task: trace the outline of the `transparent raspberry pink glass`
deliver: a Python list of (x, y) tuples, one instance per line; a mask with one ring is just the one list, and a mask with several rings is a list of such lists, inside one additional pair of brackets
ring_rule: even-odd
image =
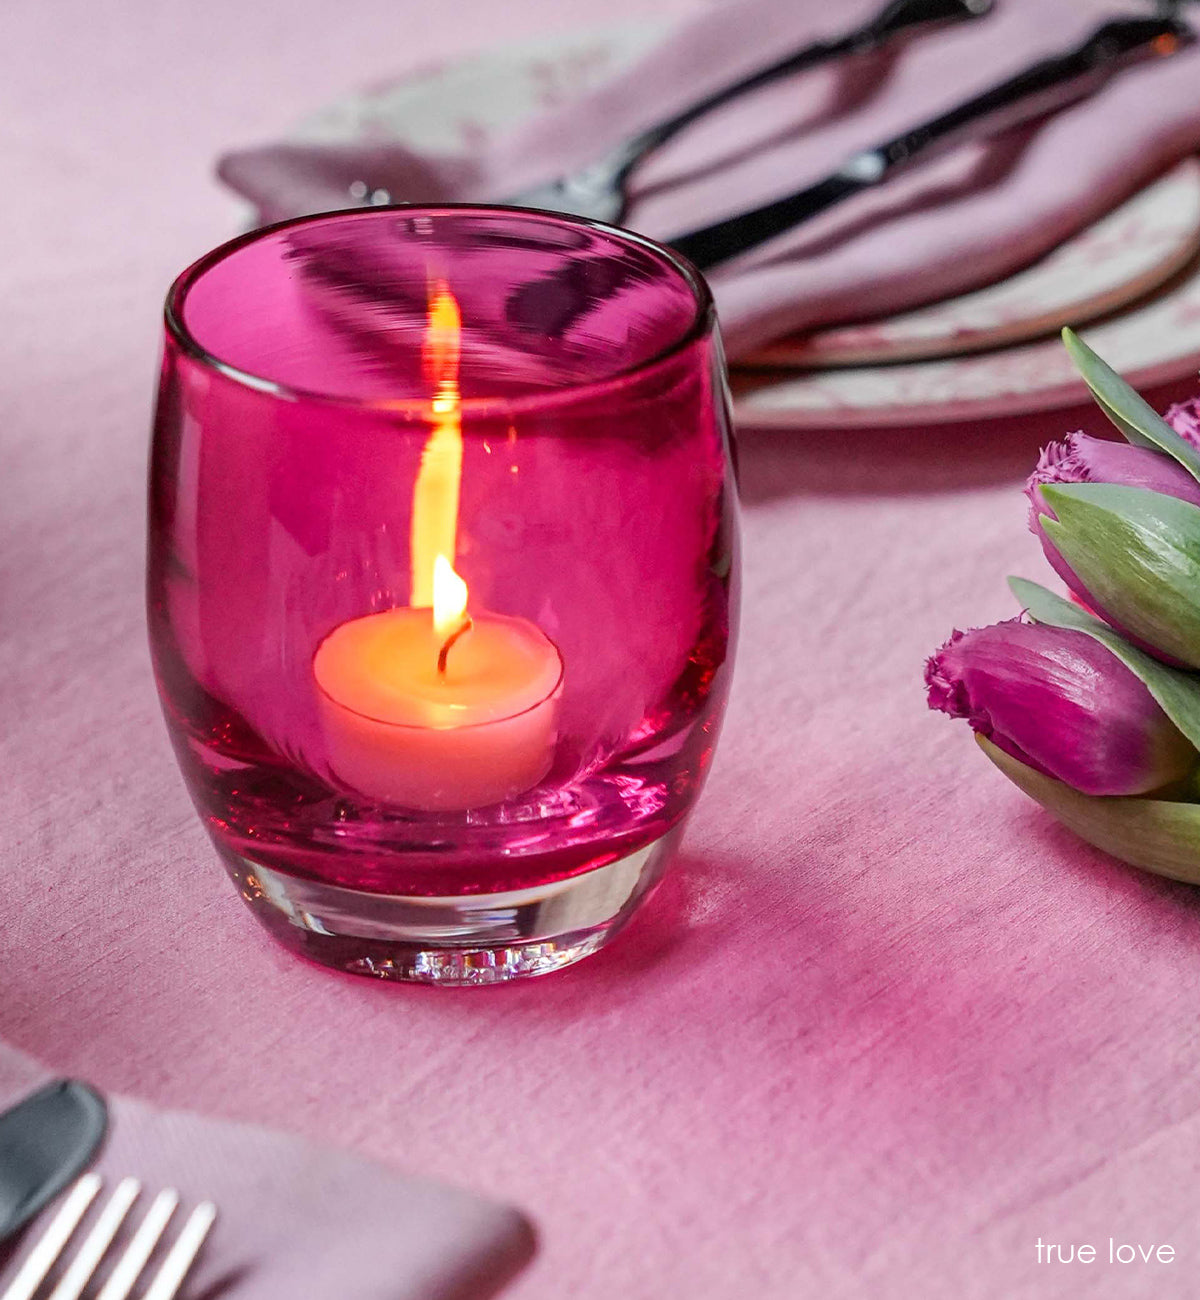
[[(729, 686), (737, 618), (738, 544), (726, 379), (712, 303), (702, 278), (674, 254), (634, 235), (584, 221), (517, 209), (376, 208), (300, 219), (240, 237), (198, 261), (170, 289), (151, 469), (148, 604), (154, 666), (168, 727), (190, 794), (226, 866), (257, 916), (288, 946), (330, 965), (371, 975), (446, 983), (484, 983), (552, 970), (595, 950), (621, 927), (663, 873), (711, 762)], [(536, 785), (496, 804), (448, 811), (406, 807), (348, 785), (333, 767), (314, 680), (314, 655), (333, 630), (348, 621), (409, 605), (413, 484), (431, 428), (430, 382), (421, 358), (432, 284), (447, 284), (460, 305), (462, 471), (455, 567), (469, 585), (471, 606), (532, 623), (562, 655), (561, 696), (547, 773)]]

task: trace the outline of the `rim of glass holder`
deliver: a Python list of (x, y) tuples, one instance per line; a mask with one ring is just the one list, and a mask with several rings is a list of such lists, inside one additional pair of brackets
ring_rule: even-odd
[(389, 215), (433, 215), (445, 212), (466, 212), (537, 217), (556, 225), (597, 231), (619, 244), (632, 244), (656, 256), (688, 286), (694, 304), (690, 319), (678, 336), (650, 357), (599, 378), (552, 390), (507, 397), (475, 396), (460, 398), (462, 413), (552, 408), (560, 404), (571, 404), (615, 389), (668, 363), (709, 331), (715, 319), (715, 305), (704, 275), (687, 259), (669, 247), (630, 230), (599, 221), (545, 209), (496, 204), (452, 203), (426, 204), (401, 203), (327, 211), (290, 218), (252, 229), (221, 244), (192, 263), (172, 282), (166, 297), (164, 316), (167, 331), (184, 352), (207, 367), (248, 388), (283, 399), (363, 411), (389, 411), (401, 415), (426, 415), (429, 397), (362, 399), (292, 386), (248, 372), (221, 359), (200, 343), (183, 321), (188, 293), (204, 274), (239, 250), (284, 230), (338, 218), (371, 219)]

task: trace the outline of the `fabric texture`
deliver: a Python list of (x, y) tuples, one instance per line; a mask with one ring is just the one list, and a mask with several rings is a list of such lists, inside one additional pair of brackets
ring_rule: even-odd
[[(126, 1175), (141, 1179), (144, 1198), (131, 1217), (134, 1222), (156, 1192), (170, 1185), (182, 1193), (174, 1228), (177, 1232), (195, 1203), (212, 1199), (220, 1214), (189, 1281), (190, 1295), (228, 1295), (247, 1300), (318, 1300), (347, 1295), (373, 1300), (469, 1300), (495, 1295), (528, 1260), (535, 1249), (531, 1227), (518, 1212), (429, 1180), (402, 1176), (379, 1165), (260, 1128), (159, 1109), (127, 1097), (109, 1097), (109, 1132), (93, 1169), (103, 1175), (108, 1193)], [(0, 1043), (0, 1110), (27, 1094), (50, 1076), (28, 1057)], [(25, 1248), (31, 1247), (57, 1208), (53, 1204), (24, 1233)]]
[[(710, 275), (731, 357), (785, 334), (822, 324), (876, 316), (978, 287), (1025, 265), (1103, 214), (1169, 163), (1200, 146), (1200, 47), (1123, 71), (1099, 94), (1048, 118), (958, 147), (714, 270)], [(704, 118), (653, 156), (634, 178), (637, 197), (625, 224), (664, 240), (801, 188), (831, 173), (856, 151), (881, 143), (1042, 59), (1069, 50), (1109, 17), (1128, 16), (1133, 6), (1121, 0), (1001, 0), (990, 16), (899, 41), (874, 54), (826, 64), (755, 92)], [(712, 8), (681, 26), (639, 64), (598, 89), (471, 154), (425, 157), (375, 141), (365, 148), (283, 145), (239, 150), (222, 159), (221, 175), (271, 219), (347, 204), (350, 184), (366, 175), (400, 200), (497, 200), (586, 164), (650, 124), (807, 41), (839, 34), (878, 11), (878, 0), (742, 0)]]
[[(624, 937), (576, 968), (510, 989), (439, 992), (337, 976), (283, 953), (258, 928), (216, 861), (178, 777), (155, 698), (145, 641), (142, 579), (146, 449), (163, 294), (173, 274), (238, 228), (239, 205), (211, 181), (212, 158), (236, 140), (268, 139), (347, 87), (536, 32), (687, 9), (681, 0), (528, 0), (413, 7), (377, 0), (331, 7), (312, 0), (131, 0), (116, 9), (14, 0), (0, 7), (0, 153), (8, 188), (0, 230), (0, 1037), (52, 1066), (143, 1102), (288, 1131), (523, 1208), (537, 1227), (540, 1251), (504, 1299), (1014, 1300), (1184, 1300), (1194, 1294), (1200, 1243), (1193, 1193), (1200, 1171), (1197, 891), (1131, 870), (1080, 843), (1007, 783), (979, 753), (966, 727), (926, 710), (921, 665), (952, 629), (1013, 615), (1005, 573), (1054, 582), (1027, 530), (1022, 485), (1044, 443), (1080, 426), (1102, 436), (1106, 422), (1092, 409), (939, 428), (740, 436), (746, 549), (743, 630), (728, 721), (678, 864)], [(1175, 1264), (1107, 1264), (1109, 1239), (1174, 1245)], [(1095, 1264), (1038, 1264), (1037, 1239), (1097, 1245)], [(1186, 388), (1149, 395), (1160, 409)], [(342, 1286), (312, 1300), (351, 1300)]]

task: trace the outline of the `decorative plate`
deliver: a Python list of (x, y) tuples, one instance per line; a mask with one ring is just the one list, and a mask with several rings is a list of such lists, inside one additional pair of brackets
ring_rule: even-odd
[[(735, 414), (746, 426), (783, 428), (878, 427), (965, 420), (1070, 407), (1085, 399), (1088, 392), (1056, 335), (995, 351), (906, 364), (829, 369), (798, 374), (740, 372), (734, 376)], [(1085, 340), (1133, 385), (1143, 389), (1173, 381), (1200, 369), (1200, 258), (1150, 300), (1082, 329)]]
[(879, 320), (824, 329), (771, 344), (746, 360), (752, 365), (791, 369), (870, 364), (960, 354), (1015, 343), (1060, 330), (1064, 324), (1082, 325), (1147, 295), (1180, 271), (1200, 249), (1200, 160), (1190, 157), (1103, 218), (1021, 272), (985, 288)]

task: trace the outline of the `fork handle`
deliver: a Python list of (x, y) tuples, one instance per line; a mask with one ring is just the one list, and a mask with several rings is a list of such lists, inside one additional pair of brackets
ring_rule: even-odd
[(984, 16), (992, 9), (995, 0), (888, 0), (881, 11), (860, 27), (837, 38), (813, 42), (788, 53), (779, 60), (721, 88), (623, 142), (598, 161), (588, 165), (567, 180), (570, 185), (604, 190), (621, 187), (632, 170), (648, 155), (699, 118), (750, 91), (831, 60), (877, 49), (904, 31), (935, 24)]
[(776, 62), (718, 90), (643, 132), (623, 148), (636, 155), (634, 161), (657, 147), (699, 118), (748, 92), (830, 60), (877, 49), (905, 31), (932, 24), (983, 16), (991, 9), (995, 0), (889, 0), (882, 10), (862, 26), (838, 38), (814, 42), (785, 56)]

